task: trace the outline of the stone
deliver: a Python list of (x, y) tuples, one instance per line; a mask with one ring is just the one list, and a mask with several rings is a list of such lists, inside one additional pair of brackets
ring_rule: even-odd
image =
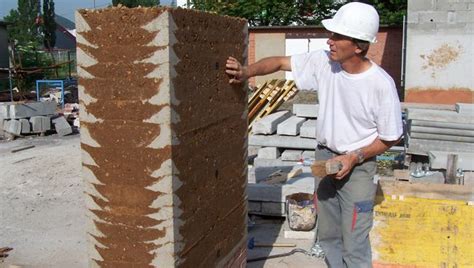
[(30, 123), (28, 119), (21, 119), (19, 120), (21, 124), (21, 133), (29, 133), (31, 132), (31, 128)]
[(265, 147), (258, 150), (258, 158), (263, 159), (275, 159), (279, 158), (280, 154), (278, 148), (274, 147)]
[(319, 109), (319, 104), (293, 104), (293, 114), (294, 114), (299, 117), (310, 118), (317, 118)]
[(279, 111), (266, 116), (260, 119), (253, 124), (252, 129), (252, 133), (255, 134), (263, 134), (267, 135), (270, 134), (274, 134), (277, 130), (277, 126), (282, 122), (291, 116), (291, 113), (288, 111)]
[(301, 150), (284, 150), (281, 156), (281, 160), (286, 161), (299, 161), (301, 160), (303, 151)]
[(72, 128), (65, 118), (62, 116), (59, 117), (52, 120), (52, 121), (54, 125), (55, 129), (59, 136), (64, 136), (72, 133)]
[(86, 229), (90, 239), (88, 243), (90, 267), (245, 267), (247, 225), (247, 139), (248, 135), (247, 112), (248, 95), (243, 84), (230, 85), (224, 72), (226, 59), (232, 55), (245, 65), (247, 54), (247, 24), (246, 20), (184, 9), (115, 7), (98, 10), (87, 9), (76, 11), (78, 88), (81, 107), (80, 111), (82, 162), (87, 214)]
[(277, 128), (277, 134), (280, 135), (284, 135), (295, 136), (299, 134), (301, 125), (306, 121), (306, 119), (300, 117), (292, 116), (278, 125)]
[(0, 117), (4, 119), (8, 119), (10, 118), (9, 113), (9, 105), (12, 103), (8, 102), (3, 102), (5, 103), (0, 103)]
[(300, 137), (307, 138), (311, 138), (316, 139), (316, 133), (317, 127), (316, 128), (317, 123), (317, 120), (306, 120), (308, 121), (304, 122), (300, 129)]
[(305, 150), (304, 152), (303, 150), (302, 157), (304, 159), (315, 159), (315, 151), (311, 150)]

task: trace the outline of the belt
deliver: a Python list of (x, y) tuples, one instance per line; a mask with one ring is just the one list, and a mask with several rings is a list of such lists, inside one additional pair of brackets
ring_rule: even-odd
[(341, 153), (339, 153), (321, 144), (318, 144), (317, 147), (318, 150), (326, 150), (336, 155), (344, 155)]

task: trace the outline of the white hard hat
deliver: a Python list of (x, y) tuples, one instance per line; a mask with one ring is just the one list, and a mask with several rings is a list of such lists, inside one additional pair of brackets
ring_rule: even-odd
[(361, 40), (367, 41), (372, 43), (376, 43), (376, 36), (379, 26), (379, 16), (375, 8), (370, 5), (358, 2), (353, 2), (346, 4), (340, 8), (332, 19), (326, 19), (322, 21), (323, 26), (329, 31)]

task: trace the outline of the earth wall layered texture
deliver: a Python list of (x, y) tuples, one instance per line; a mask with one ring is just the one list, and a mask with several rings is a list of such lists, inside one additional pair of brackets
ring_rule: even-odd
[(247, 93), (242, 86), (230, 86), (225, 71), (226, 58), (231, 55), (246, 63), (247, 31), (246, 21), (182, 9), (138, 8), (110, 8), (101, 10), (81, 10), (76, 13), (79, 86), (81, 110), (81, 139), (83, 170), (89, 215), (90, 263), (92, 267), (200, 267), (241, 266), (245, 264), (246, 212)]

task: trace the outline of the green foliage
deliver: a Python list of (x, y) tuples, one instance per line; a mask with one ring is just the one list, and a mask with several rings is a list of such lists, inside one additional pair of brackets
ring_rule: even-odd
[(379, 14), (380, 18), (380, 25), (395, 26), (401, 26), (403, 22), (403, 16), (406, 16), (407, 12), (407, 0), (372, 0), (368, 2), (373, 5), (377, 10)]
[[(200, 10), (207, 11), (219, 14), (240, 17), (247, 19), (250, 26), (278, 26), (301, 25), (319, 25), (323, 19), (331, 18), (334, 14), (343, 4), (333, 0), (231, 0), (227, 1), (215, 0), (191, 0), (191, 7)], [(406, 0), (372, 0), (368, 1), (360, 1), (370, 3), (378, 10), (381, 20), (381, 25), (401, 25), (403, 16), (406, 14)]]
[(195, 0), (191, 0), (191, 6), (196, 9), (213, 12), (219, 14), (246, 18), (251, 26), (278, 26), (301, 25), (317, 25), (324, 19), (331, 17), (340, 4), (335, 3), (331, 0), (321, 0), (317, 1), (305, 0), (249, 0), (217, 1)]
[(112, 0), (112, 2), (113, 6), (117, 6), (119, 4), (131, 8), (140, 6), (145, 7), (151, 7), (160, 5), (160, 1), (158, 0)]
[(11, 10), (9, 14), (3, 19), (7, 22), (11, 23), (8, 27), (8, 31), (10, 40), (14, 40), (19, 44), (30, 44), (28, 43), (40, 44), (42, 40), (39, 27), (40, 26), (39, 9), (38, 4), (36, 0), (18, 0), (18, 8), (15, 10)]
[(56, 32), (55, 12), (54, 1), (52, 0), (43, 0), (43, 40), (44, 47), (48, 49), (54, 48), (56, 41)]

